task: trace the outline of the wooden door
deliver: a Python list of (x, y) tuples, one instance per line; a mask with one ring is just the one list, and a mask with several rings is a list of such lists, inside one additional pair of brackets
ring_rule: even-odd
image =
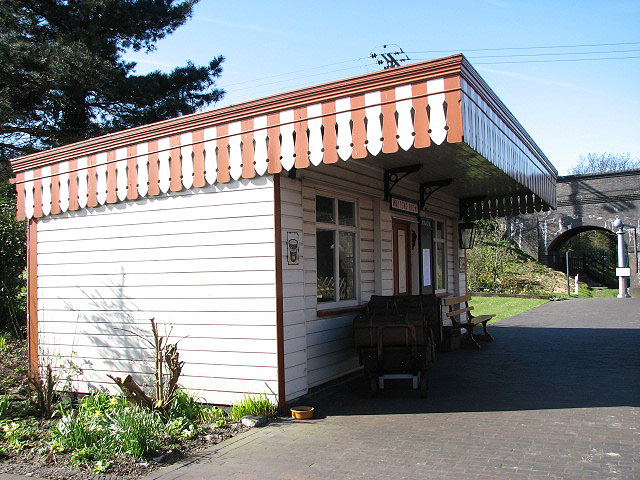
[(394, 295), (407, 295), (411, 294), (411, 234), (409, 224), (400, 222), (393, 221), (392, 225), (393, 235), (393, 263), (394, 285)]

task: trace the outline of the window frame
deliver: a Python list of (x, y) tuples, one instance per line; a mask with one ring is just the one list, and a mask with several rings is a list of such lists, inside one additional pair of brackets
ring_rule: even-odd
[[(360, 247), (359, 204), (357, 199), (346, 195), (338, 194), (334, 192), (316, 191), (314, 198), (314, 203), (317, 202), (317, 197), (332, 198), (335, 218), (335, 223), (327, 223), (317, 221), (317, 211), (314, 204), (314, 218), (316, 241), (316, 307), (317, 311), (336, 309), (338, 308), (358, 306), (360, 303)], [(317, 301), (317, 290), (318, 286), (317, 279), (318, 264), (317, 243), (317, 231), (334, 231), (334, 245), (339, 246), (339, 239), (340, 232), (347, 232), (354, 233), (354, 299), (342, 300), (339, 297), (339, 284), (340, 280), (339, 269), (339, 258), (340, 248), (334, 248), (333, 263), (333, 267), (335, 282), (335, 290), (336, 300), (332, 301), (322, 302)], [(339, 201), (350, 202), (354, 207), (354, 226), (340, 225), (338, 206)]]

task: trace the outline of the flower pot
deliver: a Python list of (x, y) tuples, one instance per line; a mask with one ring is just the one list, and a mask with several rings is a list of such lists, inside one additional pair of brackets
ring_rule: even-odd
[(292, 418), (299, 419), (309, 419), (313, 417), (314, 407), (308, 406), (297, 406), (291, 408)]

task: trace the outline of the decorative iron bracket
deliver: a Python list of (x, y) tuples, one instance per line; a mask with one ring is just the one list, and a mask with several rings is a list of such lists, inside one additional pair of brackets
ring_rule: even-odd
[(459, 200), (459, 209), (460, 219), (464, 219), (465, 217), (469, 217), (469, 207), (475, 203), (482, 200), (486, 199), (486, 196), (478, 196), (465, 198)]
[(422, 168), (421, 164), (407, 166), (388, 169), (384, 171), (384, 200), (388, 201), (392, 190), (401, 180), (411, 173), (417, 172)]
[(453, 181), (453, 179), (445, 179), (424, 183), (420, 185), (420, 200), (419, 209), (423, 210), (429, 198), (438, 190), (443, 187), (450, 185)]

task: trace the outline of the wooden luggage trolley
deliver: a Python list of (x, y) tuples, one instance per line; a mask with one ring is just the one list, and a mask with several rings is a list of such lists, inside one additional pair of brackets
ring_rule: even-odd
[(440, 300), (434, 295), (388, 296), (377, 296), (373, 295), (367, 306), (367, 311), (354, 319), (354, 327), (355, 345), (358, 350), (360, 363), (369, 377), (371, 393), (374, 395), (385, 386), (385, 380), (394, 379), (410, 379), (414, 389), (419, 389), (421, 397), (426, 396), (428, 387), (427, 382), (427, 363), (435, 361), (436, 339), (434, 332), (440, 330)]

